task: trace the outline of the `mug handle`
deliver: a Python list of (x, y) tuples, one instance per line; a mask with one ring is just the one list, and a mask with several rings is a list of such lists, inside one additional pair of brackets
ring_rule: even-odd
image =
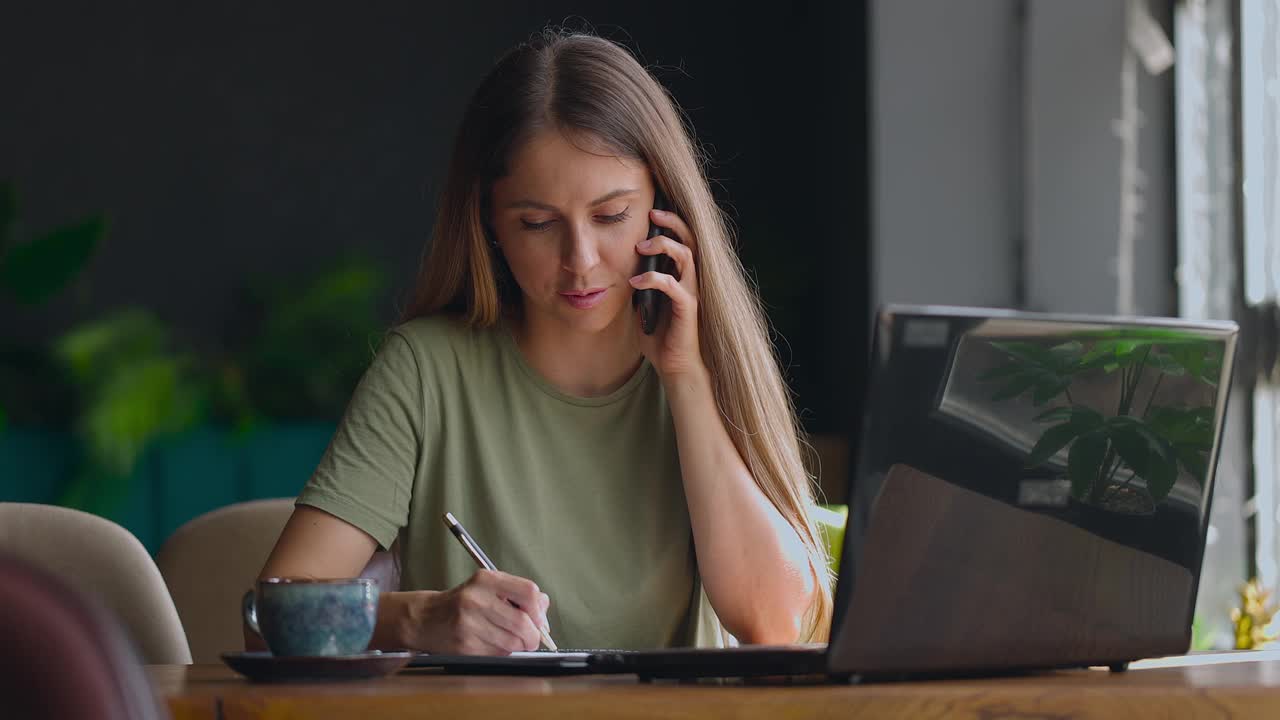
[(260, 637), (262, 637), (256, 614), (255, 593), (253, 589), (249, 589), (242, 597), (242, 616), (244, 621), (251, 631)]

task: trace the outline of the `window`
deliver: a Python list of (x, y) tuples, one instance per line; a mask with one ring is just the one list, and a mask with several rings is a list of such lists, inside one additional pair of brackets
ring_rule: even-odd
[(1280, 415), (1280, 384), (1276, 383), (1277, 300), (1280, 290), (1280, 142), (1277, 131), (1280, 122), (1280, 0), (1184, 0), (1178, 4), (1175, 27), (1177, 108), (1179, 311), (1190, 318), (1234, 318), (1242, 327), (1242, 343), (1219, 467), (1197, 612), (1200, 647), (1232, 647), (1232, 637), (1227, 612), (1236, 604), (1237, 588), (1247, 577), (1256, 575), (1264, 588), (1275, 590), (1280, 579), (1280, 494), (1277, 443)]

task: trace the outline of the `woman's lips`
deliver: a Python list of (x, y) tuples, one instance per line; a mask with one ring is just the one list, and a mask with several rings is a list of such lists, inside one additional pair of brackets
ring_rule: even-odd
[(593, 288), (582, 291), (562, 292), (560, 294), (570, 305), (576, 309), (588, 309), (598, 304), (603, 298), (607, 291), (607, 288)]

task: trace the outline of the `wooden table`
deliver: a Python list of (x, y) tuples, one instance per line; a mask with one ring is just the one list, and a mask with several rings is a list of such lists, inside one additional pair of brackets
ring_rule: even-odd
[(599, 716), (622, 718), (909, 718), (1029, 718), (1052, 719), (1108, 717), (1139, 718), (1280, 718), (1280, 653), (1254, 654), (1249, 661), (1217, 662), (1222, 656), (1206, 656), (1190, 666), (1138, 669), (1116, 675), (1100, 670), (1078, 670), (989, 679), (845, 685), (779, 686), (771, 687), (639, 682), (632, 676), (550, 678), (453, 676), (430, 670), (410, 670), (379, 680), (318, 684), (251, 684), (223, 665), (151, 666), (147, 669), (159, 695), (167, 702), (175, 719), (332, 718), (371, 720), (378, 718), (573, 718)]

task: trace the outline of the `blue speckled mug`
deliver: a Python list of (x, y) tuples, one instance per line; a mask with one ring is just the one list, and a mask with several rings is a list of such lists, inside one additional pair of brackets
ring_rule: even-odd
[(244, 619), (250, 629), (263, 638), (274, 656), (331, 656), (359, 654), (366, 651), (372, 637), (377, 615), (378, 581), (368, 578), (325, 580), (281, 578), (266, 578), (258, 581), (254, 589), (245, 594), (242, 605)]

